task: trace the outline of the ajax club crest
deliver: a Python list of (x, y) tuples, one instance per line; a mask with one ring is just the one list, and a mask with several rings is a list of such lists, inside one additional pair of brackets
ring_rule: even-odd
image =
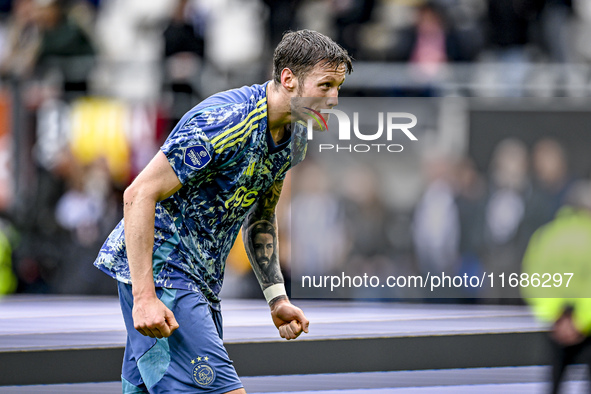
[(207, 357), (198, 357), (195, 359), (191, 360), (191, 364), (193, 364), (193, 369), (192, 373), (194, 381), (200, 386), (205, 387), (210, 385), (215, 381), (216, 375), (214, 368), (208, 363), (209, 358)]

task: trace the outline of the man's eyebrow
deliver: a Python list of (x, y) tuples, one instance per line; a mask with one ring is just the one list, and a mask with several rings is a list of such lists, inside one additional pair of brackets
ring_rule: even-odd
[[(322, 77), (319, 80), (320, 83), (331, 82), (337, 82), (338, 80), (335, 76), (331, 75), (326, 75)], [(341, 85), (344, 81), (344, 78), (342, 82), (340, 82)]]

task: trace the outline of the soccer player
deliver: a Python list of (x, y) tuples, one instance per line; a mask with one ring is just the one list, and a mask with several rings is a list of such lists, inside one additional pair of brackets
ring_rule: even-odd
[[(245, 240), (251, 240), (257, 224), (265, 223), (277, 230), (275, 211), (287, 170), (304, 157), (306, 139), (298, 139), (292, 125), (297, 118), (291, 109), (291, 99), (299, 97), (314, 97), (307, 104), (313, 111), (337, 105), (339, 88), (352, 68), (351, 60), (346, 51), (329, 38), (315, 31), (303, 30), (285, 34), (275, 50), (273, 62), (273, 79), (263, 84), (226, 91), (211, 96), (189, 111), (176, 126), (160, 150), (124, 193), (124, 220), (115, 228), (102, 247), (95, 263), (97, 267), (117, 280), (121, 306), (127, 332), (127, 340), (122, 373), (123, 393), (172, 392), (245, 393), (222, 342), (222, 330), (219, 293), (221, 289), (226, 258), (242, 225)], [(244, 242), (248, 255), (270, 309), (272, 319), (283, 339), (294, 339), (308, 330), (309, 322), (301, 310), (288, 301), (280, 272), (275, 239), (273, 259), (259, 261), (253, 242)]]

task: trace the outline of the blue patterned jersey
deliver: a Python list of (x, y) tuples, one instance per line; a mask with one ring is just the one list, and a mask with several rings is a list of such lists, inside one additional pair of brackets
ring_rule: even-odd
[[(276, 146), (267, 127), (267, 83), (226, 91), (209, 97), (186, 114), (173, 130), (161, 149), (183, 186), (172, 196), (156, 204), (153, 262), (154, 281), (157, 287), (175, 288), (201, 291), (212, 304), (217, 304), (222, 283), (226, 259), (247, 214), (259, 197), (277, 180), (283, 179), (288, 169), (304, 158), (306, 147), (305, 137), (302, 129), (294, 130), (289, 140)], [(125, 244), (123, 219), (104, 243), (94, 264), (103, 271), (122, 282), (131, 283)]]

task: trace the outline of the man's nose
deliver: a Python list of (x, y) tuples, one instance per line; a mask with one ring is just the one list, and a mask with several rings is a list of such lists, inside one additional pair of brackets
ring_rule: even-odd
[(329, 95), (326, 100), (326, 105), (330, 108), (331, 108), (338, 105), (338, 91), (339, 90), (335, 89)]

